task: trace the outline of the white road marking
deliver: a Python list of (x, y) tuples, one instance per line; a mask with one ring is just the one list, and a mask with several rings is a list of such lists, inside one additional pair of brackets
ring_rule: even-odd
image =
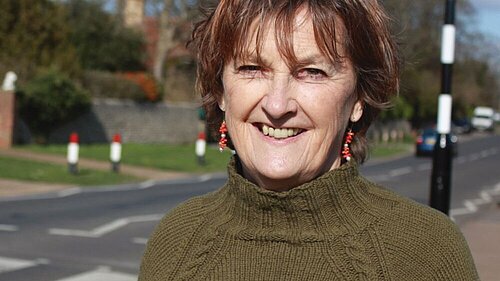
[(50, 264), (50, 260), (43, 258), (38, 258), (40, 259), (36, 259), (35, 262), (40, 265), (45, 265)]
[(490, 194), (488, 193), (490, 192), (485, 191), (481, 191), (480, 194), (481, 197), (485, 202), (490, 203), (492, 200), (492, 198)]
[(387, 181), (389, 180), (389, 176), (387, 175), (379, 175), (375, 176), (370, 176), (368, 177), (371, 181), (376, 182), (380, 182)]
[(465, 200), (464, 203), (464, 205), (468, 210), (472, 212), (476, 212), (478, 208), (477, 207), (471, 200)]
[(490, 202), (484, 201), (486, 200), (479, 198), (475, 198), (477, 199), (473, 199), (469, 200), (472, 204), (477, 205), (483, 205), (488, 203)]
[(139, 189), (146, 189), (151, 187), (155, 185), (157, 183), (153, 180), (148, 180), (146, 181), (145, 181), (139, 184)]
[(419, 171), (423, 171), (430, 170), (432, 167), (430, 163), (424, 163), (426, 164), (422, 164), (418, 165), (417, 170)]
[(54, 228), (49, 229), (49, 234), (56, 235), (69, 236), (73, 236), (91, 238), (98, 238), (117, 230), (129, 224), (134, 223), (141, 222), (156, 221), (160, 220), (163, 216), (163, 214), (151, 214), (153, 215), (136, 216), (118, 219), (93, 229), (89, 231), (87, 230), (68, 229)]
[(491, 155), (490, 151), (488, 150), (484, 150), (480, 152), (480, 158), (485, 158)]
[(14, 225), (12, 225), (0, 224), (0, 231), (14, 232), (19, 230), (19, 227), (18, 227)]
[(4, 273), (6, 272), (18, 270), (31, 267), (36, 266), (40, 263), (39, 262), (30, 260), (26, 260), (18, 259), (14, 258), (0, 257), (0, 273)]
[(466, 157), (462, 156), (461, 156), (457, 158), (456, 158), (455, 162), (458, 164), (463, 164), (467, 162), (467, 161)]
[(389, 176), (391, 177), (395, 177), (411, 173), (413, 169), (410, 167), (402, 167), (404, 168), (400, 168), (392, 170), (389, 172)]
[(210, 174), (205, 174), (198, 177), (198, 182), (205, 182), (210, 180), (211, 178), (212, 180), (212, 175)]
[(478, 194), (479, 198), (470, 199), (464, 201), (465, 208), (458, 208), (450, 210), (450, 216), (454, 221), (454, 217), (464, 215), (472, 214), (478, 211), (478, 206), (488, 204), (494, 200), (493, 196), (497, 196), (500, 195), (500, 182), (493, 186), (493, 188), (489, 189), (483, 190)]
[(129, 274), (118, 272), (113, 271), (107, 267), (100, 267), (95, 270), (87, 272), (61, 279), (55, 281), (137, 281), (137, 276)]
[(480, 158), (480, 154), (479, 153), (475, 153), (468, 156), (468, 161), (472, 162), (478, 160)]
[(491, 193), (495, 195), (500, 195), (500, 183), (498, 183), (492, 191), (491, 189)]
[(61, 191), (57, 193), (57, 196), (61, 198), (64, 197), (66, 197), (80, 193), (81, 193), (81, 188), (75, 187), (76, 188), (71, 188)]
[(490, 203), (492, 200), (492, 198), (488, 191), (482, 191), (479, 193), (480, 197), (480, 198), (473, 199), (469, 200), (474, 204), (477, 205), (482, 205)]
[(458, 208), (450, 210), (450, 217), (453, 218), (456, 216), (459, 216), (474, 213), (469, 210), (470, 209), (464, 208)]
[(148, 239), (146, 238), (136, 237), (132, 239), (132, 242), (136, 244), (145, 244), (143, 245), (147, 244)]

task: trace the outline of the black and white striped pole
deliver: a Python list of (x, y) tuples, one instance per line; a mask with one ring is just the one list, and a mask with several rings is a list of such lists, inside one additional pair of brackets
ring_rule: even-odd
[(442, 47), (441, 52), (442, 74), (442, 79), (441, 94), (439, 95), (438, 106), (437, 131), (438, 135), (434, 149), (433, 160), (433, 165), (431, 179), (431, 183), (430, 206), (446, 214), (449, 214), (451, 187), (452, 157), (452, 145), (450, 136), (451, 124), (452, 102), (451, 90), (452, 78), (452, 66), (454, 61), (455, 51), (455, 34), (456, 32), (454, 23), (455, 17), (455, 0), (446, 0), (445, 13), (445, 22), (442, 32)]

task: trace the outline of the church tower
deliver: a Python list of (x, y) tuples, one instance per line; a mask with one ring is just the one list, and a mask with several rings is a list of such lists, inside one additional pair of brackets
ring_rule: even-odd
[(142, 26), (144, 18), (145, 0), (118, 0), (120, 6), (118, 7), (122, 17), (123, 23), (126, 27), (139, 28)]

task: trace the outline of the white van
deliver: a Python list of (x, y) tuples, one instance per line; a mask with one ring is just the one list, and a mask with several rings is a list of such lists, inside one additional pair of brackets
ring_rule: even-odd
[(474, 110), (474, 114), (471, 120), (471, 124), (474, 129), (481, 130), (493, 130), (494, 126), (494, 122), (493, 118), (495, 113), (493, 109), (489, 107), (476, 107)]

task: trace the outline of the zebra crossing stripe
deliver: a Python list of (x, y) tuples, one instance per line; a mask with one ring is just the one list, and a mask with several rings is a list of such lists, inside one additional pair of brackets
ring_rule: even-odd
[(0, 257), (0, 273), (4, 273), (6, 272), (18, 270), (38, 265), (38, 262), (36, 261), (25, 260), (12, 258)]
[(63, 279), (55, 280), (58, 281), (137, 281), (137, 276), (129, 274), (119, 272), (115, 272), (106, 267), (100, 267), (95, 270), (75, 275)]
[(14, 232), (19, 230), (19, 227), (15, 226), (16, 225), (12, 225), (0, 224), (0, 231), (10, 232)]

